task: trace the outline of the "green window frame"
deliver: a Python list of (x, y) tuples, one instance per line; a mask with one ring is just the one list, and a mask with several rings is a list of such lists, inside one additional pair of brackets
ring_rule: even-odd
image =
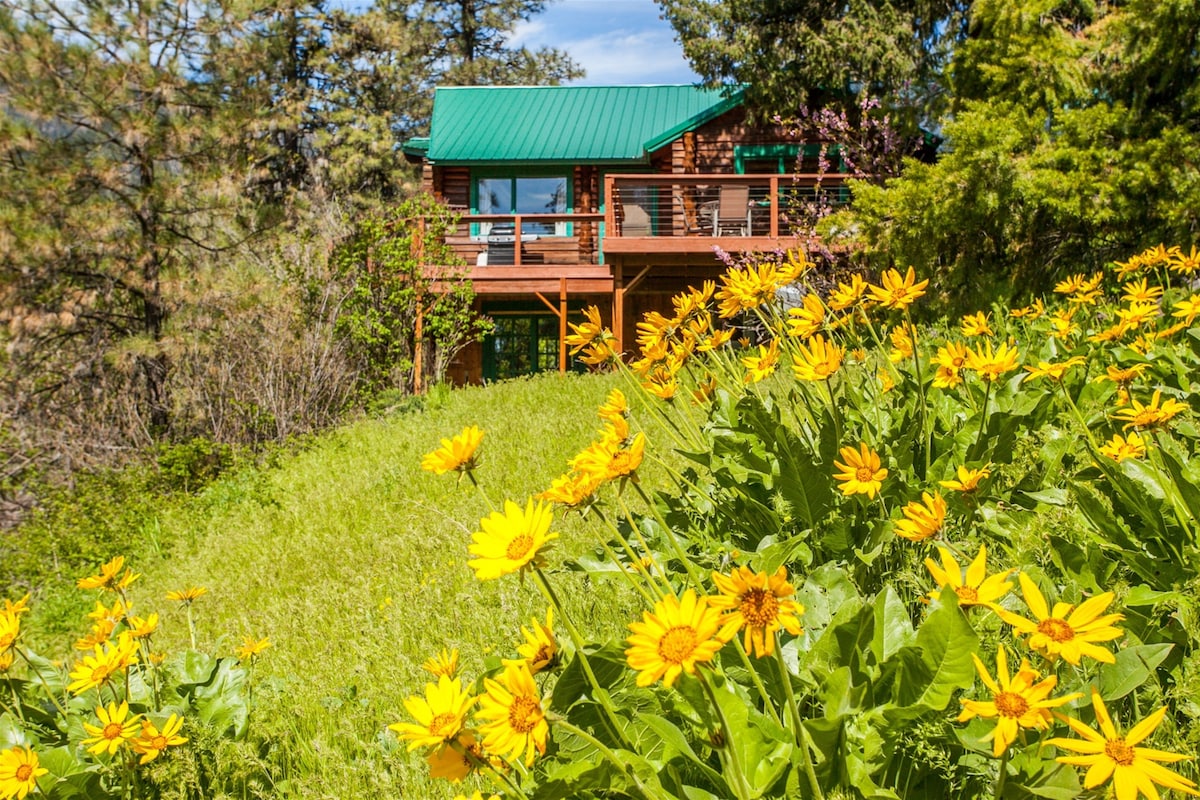
[[(518, 214), (518, 203), (521, 195), (519, 183), (523, 181), (537, 181), (551, 179), (563, 179), (565, 188), (564, 209), (562, 213), (574, 213), (573, 168), (568, 166), (522, 168), (518, 167), (472, 168), (470, 182), (470, 210), (472, 215), (483, 213)], [(501, 186), (507, 181), (508, 210), (493, 211), (481, 212), (480, 191), (481, 181), (495, 182)], [(573, 235), (573, 225), (569, 222), (553, 223), (553, 230), (523, 228), (525, 233), (536, 233), (541, 236), (568, 237)], [(490, 224), (471, 223), (470, 235), (474, 237), (485, 235), (490, 229)], [(538, 213), (527, 211), (523, 213)]]
[[(482, 342), (482, 376), (485, 381), (501, 380), (541, 372), (557, 372), (559, 352), (559, 318), (542, 307), (524, 303), (499, 303), (486, 305), (482, 312), (496, 323), (496, 327)], [(576, 357), (568, 356), (568, 370), (585, 373), (588, 367)], [(577, 323), (583, 320), (582, 309), (571, 308), (568, 313), (568, 319)]]
[[(776, 143), (778, 144), (735, 145), (734, 150), (735, 170), (737, 174), (746, 174), (746, 162), (751, 161), (776, 161), (776, 174), (791, 173), (802, 151), (804, 158), (815, 158), (819, 155), (821, 144), (804, 144), (802, 150), (801, 145), (792, 143)], [(842, 158), (842, 146), (833, 144), (829, 149), (830, 160), (835, 162), (835, 172), (843, 172), (845, 168)]]

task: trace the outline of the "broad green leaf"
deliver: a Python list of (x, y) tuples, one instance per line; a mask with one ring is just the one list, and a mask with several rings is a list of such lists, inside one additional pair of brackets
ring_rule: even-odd
[(956, 691), (971, 685), (975, 678), (975, 670), (971, 656), (978, 648), (978, 637), (957, 604), (957, 597), (951, 588), (942, 591), (938, 600), (934, 602), (928, 615), (917, 631), (915, 644), (921, 651), (921, 660), (928, 674), (915, 675), (906, 671), (897, 676), (897, 705), (941, 710), (945, 708)]
[(1179, 603), (1184, 597), (1177, 591), (1159, 591), (1144, 585), (1133, 586), (1122, 599), (1123, 605), (1130, 607), (1152, 606), (1161, 603)]
[(1046, 758), (1038, 746), (1034, 744), (1020, 751), (1008, 763), (1009, 777), (1003, 797), (1012, 800), (1028, 800), (1030, 796), (1057, 800), (1074, 800), (1084, 794), (1079, 780), (1077, 768), (1061, 764)]
[[(615, 643), (609, 643), (600, 648), (587, 651), (588, 662), (592, 669), (600, 686), (611, 690), (621, 685), (633, 675), (626, 665), (623, 649)], [(551, 709), (563, 713), (577, 700), (593, 697), (593, 690), (583, 669), (580, 658), (572, 658), (555, 684), (550, 704)]]
[(218, 660), (211, 682), (195, 687), (194, 700), (200, 719), (222, 734), (239, 741), (245, 735), (248, 723), (249, 708), (244, 688), (246, 673), (236, 659), (224, 658)]
[(1115, 664), (1102, 664), (1099, 671), (1099, 689), (1101, 696), (1107, 703), (1125, 696), (1139, 687), (1151, 681), (1155, 669), (1169, 654), (1174, 645), (1168, 643), (1128, 647), (1117, 651)]
[(890, 584), (876, 596), (874, 607), (874, 625), (872, 648), (877, 662), (882, 663), (890, 659), (897, 650), (912, 643), (915, 634), (907, 609)]
[(1156, 437), (1164, 464), (1180, 499), (1190, 513), (1193, 524), (1200, 518), (1200, 472), (1194, 462), (1190, 461), (1177, 442), (1167, 434), (1161, 433)]
[(706, 762), (700, 758), (695, 752), (681, 730), (671, 722), (661, 716), (649, 714), (638, 714), (638, 719), (663, 739), (669, 749), (684, 756), (699, 768), (715, 787), (728, 789), (725, 785), (723, 777)]
[(734, 751), (754, 792), (754, 797), (760, 797), (778, 781), (790, 763), (792, 746), (791, 735), (773, 721), (752, 707), (743, 688), (717, 674), (706, 676), (712, 682), (713, 694), (728, 728), (727, 746)]

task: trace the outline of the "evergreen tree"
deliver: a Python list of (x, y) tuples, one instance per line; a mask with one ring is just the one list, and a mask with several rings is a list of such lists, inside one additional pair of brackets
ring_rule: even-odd
[(669, 0), (657, 0), (667, 20), (671, 23), (693, 68), (710, 86), (731, 83), (747, 84), (747, 101), (762, 113), (792, 113), (796, 107), (839, 105), (851, 111), (859, 94), (882, 98), (892, 110), (908, 109), (910, 121), (919, 121), (941, 105), (945, 88), (942, 75), (953, 44), (962, 36), (967, 2), (955, 0)]
[(170, 424), (169, 357), (162, 341), (172, 308), (171, 287), (184, 273), (192, 255), (228, 246), (238, 227), (228, 224), (237, 209), (238, 117), (215, 82), (203, 80), (201, 69), (221, 15), (215, 7), (148, 0), (130, 3), (107, 0), (68, 6), (42, 0), (23, 0), (0, 5), (0, 241), (0, 284), (13, 342), (10, 376), (32, 380), (28, 396), (42, 402), (56, 391), (76, 389), (80, 380), (109, 369), (115, 345), (121, 342), (139, 380), (142, 424), (151, 431), (165, 432)]
[(508, 40), (518, 23), (526, 21), (545, 10), (546, 0), (423, 0), (410, 6), (407, 13), (429, 25), (432, 39), (432, 71), (439, 85), (477, 85), (554, 84), (582, 76), (584, 71), (563, 52), (553, 48), (542, 48), (536, 51), (508, 46)]
[(1191, 246), (1200, 230), (1200, 124), (1195, 77), (1200, 59), (1200, 2), (1190, 0), (1168, 3), (1141, 0), (1118, 6), (1062, 0), (978, 0), (972, 9), (969, 38), (958, 50), (952, 68), (956, 112), (943, 123), (947, 144), (936, 165), (910, 163), (902, 176), (883, 187), (860, 185), (855, 188), (855, 225), (868, 241), (875, 259), (920, 265), (937, 272), (948, 295), (977, 308), (997, 293), (1046, 290), (1065, 273), (1098, 269), (1107, 262), (1159, 243)]

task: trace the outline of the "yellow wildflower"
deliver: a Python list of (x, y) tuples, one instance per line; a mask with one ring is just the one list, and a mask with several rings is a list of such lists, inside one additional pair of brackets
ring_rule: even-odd
[(484, 435), (483, 431), (475, 425), (464, 428), (462, 432), (450, 439), (442, 438), (441, 447), (425, 455), (421, 462), (421, 469), (440, 475), (451, 471), (470, 472), (478, 466), (479, 460), (476, 453)]
[(833, 477), (840, 483), (839, 488), (844, 495), (865, 494), (872, 500), (881, 488), (882, 482), (888, 476), (888, 470), (882, 467), (879, 455), (864, 443), (860, 443), (859, 450), (849, 446), (840, 448), (839, 453), (843, 461), (835, 461), (834, 465), (839, 471)]
[(627, 640), (630, 646), (625, 652), (629, 666), (638, 673), (637, 686), (648, 686), (661, 678), (669, 688), (682, 673), (694, 674), (698, 663), (710, 662), (725, 642), (720, 636), (722, 625), (720, 610), (710, 607), (708, 598), (698, 598), (692, 589), (687, 589), (680, 599), (671, 594), (656, 603), (653, 612), (643, 611), (643, 621), (628, 624), (632, 634)]
[(1024, 658), (1016, 674), (1009, 677), (1006, 648), (1000, 646), (997, 653), (997, 680), (993, 679), (978, 656), (972, 653), (972, 658), (981, 679), (993, 697), (988, 701), (961, 699), (963, 709), (958, 718), (958, 722), (965, 722), (977, 716), (987, 719), (996, 718), (996, 726), (984, 739), (993, 741), (993, 755), (998, 759), (1016, 739), (1021, 729), (1046, 730), (1052, 721), (1051, 710), (1080, 697), (1082, 693), (1074, 693), (1051, 699), (1047, 697), (1057, 684), (1057, 677), (1050, 676), (1038, 682), (1039, 675)]
[(916, 282), (914, 269), (910, 266), (903, 277), (896, 269), (889, 269), (881, 277), (881, 286), (868, 286), (872, 299), (886, 308), (895, 309), (904, 309), (925, 294), (925, 290), (929, 283), (928, 279)]
[(1088, 767), (1084, 780), (1084, 789), (1091, 790), (1112, 779), (1117, 800), (1136, 800), (1141, 794), (1150, 800), (1159, 800), (1156, 785), (1195, 796), (1200, 796), (1195, 783), (1161, 766), (1159, 762), (1169, 763), (1184, 760), (1190, 756), (1137, 746), (1154, 732), (1166, 714), (1165, 706), (1153, 712), (1122, 735), (1118, 732), (1098, 691), (1093, 686), (1091, 696), (1099, 732), (1076, 720), (1056, 713), (1081, 739), (1058, 737), (1047, 740), (1046, 744), (1080, 754), (1056, 757), (1058, 763)]
[(793, 635), (800, 635), (802, 631), (798, 617), (805, 608), (790, 597), (796, 592), (794, 586), (788, 582), (786, 568), (781, 566), (772, 574), (754, 572), (746, 566), (735, 568), (728, 576), (713, 571), (712, 578), (720, 593), (708, 599), (712, 608), (726, 611), (719, 636), (727, 640), (744, 627), (744, 649), (754, 657), (771, 656), (774, 652), (776, 632), (782, 629)]
[(1005, 622), (1013, 626), (1017, 635), (1028, 637), (1026, 643), (1032, 649), (1042, 652), (1049, 659), (1061, 658), (1077, 666), (1085, 655), (1103, 663), (1115, 663), (1115, 655), (1096, 643), (1111, 641), (1122, 636), (1123, 632), (1111, 624), (1124, 619), (1122, 614), (1102, 614), (1115, 598), (1114, 592), (1098, 594), (1077, 606), (1059, 601), (1052, 610), (1035, 583), (1026, 574), (1020, 573), (1019, 580), (1023, 595), (1034, 620), (1030, 620), (1003, 608), (998, 608), (997, 612)]

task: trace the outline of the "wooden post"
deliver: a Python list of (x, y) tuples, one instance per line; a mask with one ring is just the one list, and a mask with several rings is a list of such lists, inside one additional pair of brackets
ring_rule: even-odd
[(565, 340), (568, 332), (567, 313), (567, 281), (566, 277), (560, 277), (559, 306), (559, 372), (564, 375), (567, 370), (567, 358), (568, 348)]
[[(623, 352), (622, 348), (624, 317), (623, 264), (618, 261), (614, 266), (614, 286), (612, 320), (615, 340), (614, 349), (619, 355)], [(611, 204), (607, 210), (611, 215)]]
[[(419, 395), (422, 391), (423, 353), (423, 302), (418, 298), (416, 307), (414, 341), (413, 374), (413, 393)], [(424, 217), (417, 217), (415, 250), (414, 254), (421, 275), (425, 274), (424, 254), (424, 241), (426, 230), (426, 221)]]
[(513, 266), (520, 266), (522, 262), (522, 244), (521, 240), (522, 220), (520, 215), (514, 216), (514, 247)]
[(420, 394), (422, 390), (423, 352), (423, 305), (418, 301), (416, 310), (415, 327), (413, 369), (413, 394)]
[(769, 235), (774, 238), (777, 238), (779, 234), (779, 183), (778, 176), (772, 176), (770, 179), (769, 195), (770, 199), (770, 220)]

